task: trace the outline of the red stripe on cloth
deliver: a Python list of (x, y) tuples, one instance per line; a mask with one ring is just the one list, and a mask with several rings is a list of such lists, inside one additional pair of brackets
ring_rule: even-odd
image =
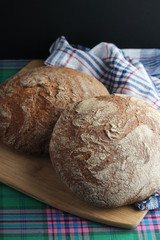
[(57, 210), (53, 208), (47, 208), (46, 210), (47, 216), (48, 230), (48, 234), (55, 234), (60, 233), (64, 235), (66, 233), (89, 233), (88, 223), (87, 220), (84, 219), (84, 220), (79, 217), (73, 216), (64, 212), (61, 210)]
[[(121, 62), (127, 66), (129, 65), (128, 61), (124, 61), (123, 59), (116, 57), (107, 57), (102, 59), (103, 61), (108, 60), (113, 60), (111, 59), (115, 60), (113, 59), (118, 60), (120, 61), (118, 62)], [(130, 62), (130, 66), (128, 67), (132, 68), (135, 68)], [(123, 65), (123, 67), (124, 67), (124, 66)]]
[(159, 78), (151, 79), (155, 82), (159, 82), (160, 80)]
[(106, 58), (110, 57), (109, 56), (109, 45), (111, 44), (106, 44), (106, 55), (107, 57)]
[[(74, 58), (79, 62), (91, 73), (93, 77), (97, 78), (93, 72), (83, 63), (80, 59), (74, 56), (71, 56)], [(58, 50), (70, 55), (68, 52), (62, 49), (58, 49)], [(67, 66), (67, 65), (66, 64), (66, 66)]]
[[(123, 88), (123, 90), (127, 90), (134, 93), (136, 97), (136, 95), (137, 95), (150, 101), (153, 105), (157, 106), (157, 108), (160, 108), (160, 106), (156, 104), (158, 103), (155, 103), (159, 100), (154, 101), (154, 102), (149, 98), (148, 97), (138, 93), (134, 91), (129, 88)], [(123, 94), (123, 93), (119, 92), (122, 94)], [(126, 93), (124, 93), (124, 94), (125, 94)], [(127, 94), (128, 96), (128, 93)]]
[(148, 213), (140, 223), (137, 227), (136, 230), (140, 232), (147, 232), (147, 230), (153, 231), (156, 230), (160, 230), (160, 223), (159, 225), (160, 220), (160, 216), (158, 212), (158, 211), (155, 210), (153, 213), (153, 214)]
[(135, 68), (134, 71), (131, 72), (128, 76), (122, 88), (121, 89), (120, 93), (122, 94), (123, 90), (126, 89), (125, 87), (129, 79), (133, 74), (139, 70), (138, 68)]
[[(129, 66), (130, 69), (134, 69), (133, 72), (135, 70), (135, 66), (130, 63), (127, 62), (129, 61), (124, 61), (123, 59), (116, 57), (107, 57), (103, 59), (103, 61), (108, 60), (113, 60), (111, 59), (120, 60), (118, 61), (124, 64), (127, 68)], [(116, 62), (118, 62), (117, 60)], [(124, 66), (123, 65), (123, 67), (124, 67)], [(140, 69), (140, 68), (139, 67), (139, 69)]]
[(71, 54), (69, 52), (68, 54), (70, 55), (64, 66), (66, 67), (70, 60), (73, 56), (73, 54), (77, 51), (74, 49)]
[(157, 99), (153, 102), (153, 106), (154, 104), (156, 107), (156, 103), (158, 102), (158, 99)]

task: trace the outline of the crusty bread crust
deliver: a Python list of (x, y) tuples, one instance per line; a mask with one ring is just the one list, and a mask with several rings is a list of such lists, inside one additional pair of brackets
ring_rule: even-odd
[(81, 72), (69, 68), (61, 67), (51, 67), (43, 66), (24, 72), (15, 75), (0, 85), (0, 140), (12, 147), (20, 151), (28, 153), (44, 154), (48, 154), (49, 144), (50, 139), (53, 127), (61, 113), (68, 104), (73, 103), (82, 99), (100, 95), (107, 95), (108, 93), (107, 89), (97, 80)]
[(81, 198), (88, 202), (98, 206), (104, 206), (109, 208), (121, 206), (133, 203), (144, 199), (160, 189), (160, 179), (159, 175), (160, 171), (160, 112), (144, 101), (134, 97), (116, 94), (118, 95), (109, 95), (105, 97), (98, 97), (92, 98), (75, 103), (67, 107), (61, 115), (54, 128), (50, 144), (50, 154), (55, 170), (63, 182), (74, 192)]

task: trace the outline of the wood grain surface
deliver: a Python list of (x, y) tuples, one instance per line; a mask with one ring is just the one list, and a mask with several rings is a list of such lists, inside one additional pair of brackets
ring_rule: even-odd
[[(78, 198), (60, 181), (56, 174), (49, 158), (35, 157), (19, 153), (11, 149), (4, 144), (0, 143), (0, 181), (13, 188), (30, 196), (51, 206), (65, 211), (72, 214), (94, 221), (102, 223), (109, 225), (123, 228), (132, 229), (136, 227), (147, 213), (147, 210), (143, 211), (139, 211), (134, 208), (134, 206), (126, 206), (114, 209), (108, 209), (95, 207), (90, 205), (86, 203), (82, 200)], [(28, 69), (43, 65), (43, 60), (35, 60), (28, 64), (23, 70), (28, 70)]]

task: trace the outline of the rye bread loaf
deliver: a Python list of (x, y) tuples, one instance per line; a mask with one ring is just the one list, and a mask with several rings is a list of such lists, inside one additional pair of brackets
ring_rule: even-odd
[(49, 143), (53, 127), (66, 105), (73, 103), (82, 99), (100, 95), (107, 95), (108, 92), (104, 85), (97, 80), (81, 72), (69, 68), (61, 67), (51, 67), (43, 66), (24, 72), (15, 75), (0, 85), (0, 141), (1, 141), (18, 150), (23, 152), (35, 154), (49, 154)]
[(98, 97), (92, 98), (75, 103), (67, 107), (61, 115), (54, 128), (50, 144), (50, 156), (54, 167), (61, 180), (78, 196), (88, 202), (98, 206), (104, 206), (110, 208), (131, 204), (144, 199), (160, 189), (160, 112), (149, 104), (135, 97), (116, 94), (118, 95), (109, 95), (105, 97)]

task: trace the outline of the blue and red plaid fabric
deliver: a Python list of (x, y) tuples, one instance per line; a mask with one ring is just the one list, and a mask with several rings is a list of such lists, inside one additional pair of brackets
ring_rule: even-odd
[(128, 50), (121, 50), (113, 44), (109, 43), (101, 43), (97, 45), (91, 49), (80, 46), (70, 45), (65, 38), (62, 36), (55, 41), (50, 48), (50, 56), (46, 59), (45, 64), (48, 65), (63, 66), (73, 68), (83, 72), (96, 78), (102, 82), (106, 86), (110, 93), (118, 93), (131, 95), (136, 96), (142, 98), (147, 101), (153, 105), (160, 110), (160, 93), (159, 95), (160, 87), (160, 50), (156, 49), (150, 52), (151, 55), (148, 54), (148, 50)]
[[(96, 78), (104, 84), (110, 93), (117, 93), (130, 95), (138, 97), (148, 102), (158, 109), (160, 110), (160, 49), (120, 49), (112, 43), (103, 42), (90, 49), (80, 45), (74, 45), (69, 44), (65, 37), (61, 36), (51, 45), (50, 50), (50, 56), (46, 59), (45, 63), (46, 65), (63, 66), (79, 70), (91, 76)], [(141, 210), (148, 209), (155, 209), (160, 208), (160, 191), (141, 202), (140, 203), (136, 203), (136, 207)]]

